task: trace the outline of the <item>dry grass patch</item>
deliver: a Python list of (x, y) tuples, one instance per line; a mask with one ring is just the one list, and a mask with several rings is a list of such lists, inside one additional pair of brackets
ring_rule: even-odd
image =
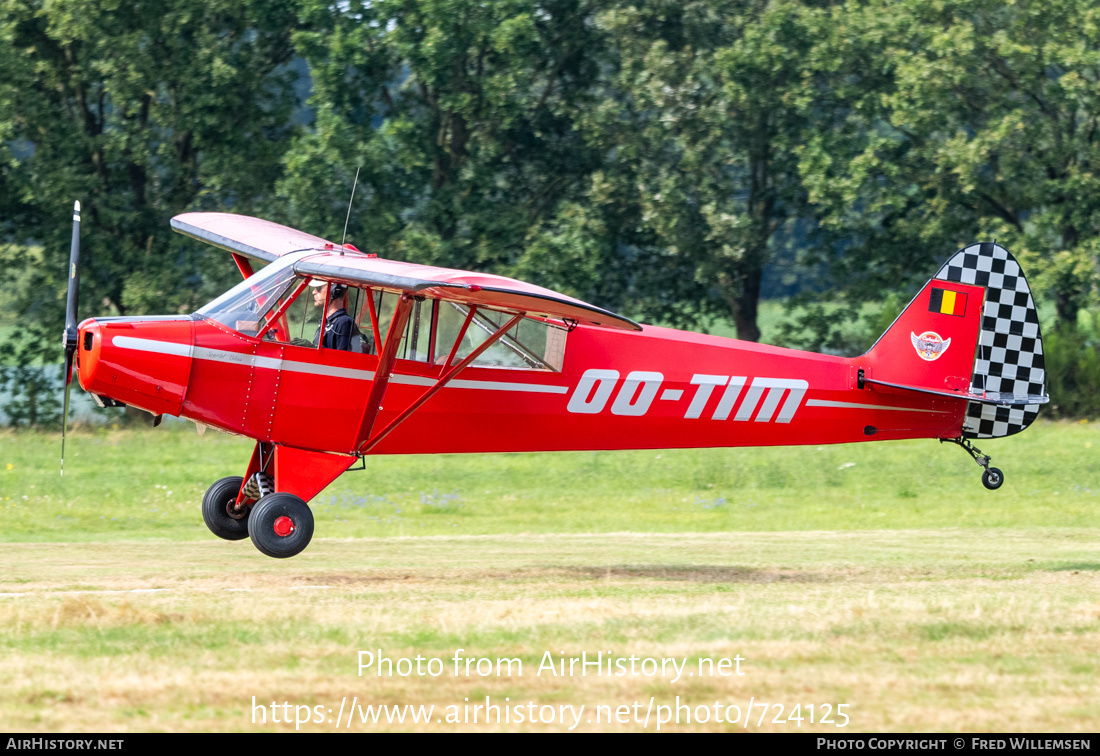
[[(0, 594), (0, 616), (0, 716), (11, 730), (294, 730), (294, 725), (253, 723), (252, 699), (339, 709), (341, 703), (435, 706), (432, 723), (354, 723), (351, 729), (564, 729), (561, 724), (439, 724), (445, 707), (485, 701), (587, 706), (579, 729), (640, 729), (640, 724), (595, 723), (595, 706), (645, 704), (746, 705), (751, 698), (787, 706), (848, 703), (852, 730), (1097, 730), (1100, 714), (1084, 703), (1097, 699), (1100, 664), (1100, 571), (1082, 566), (1100, 563), (1100, 531), (1015, 532), (950, 530), (909, 532), (496, 536), (318, 541), (304, 556), (283, 562), (264, 559), (240, 544), (9, 544), (0, 554)], [(572, 656), (602, 652), (620, 656), (687, 659), (684, 676), (558, 677), (535, 674), (544, 654)], [(388, 657), (439, 657), (448, 667), (442, 677), (357, 676), (357, 651), (381, 649)], [(448, 661), (460, 647), (468, 657), (520, 658), (523, 675), (455, 677)], [(744, 677), (687, 676), (701, 658), (732, 658), (742, 656)], [(711, 721), (678, 729), (725, 729), (733, 726)], [(760, 729), (797, 729), (796, 724), (774, 724), (771, 712)], [(302, 729), (327, 730), (336, 725), (325, 721)]]

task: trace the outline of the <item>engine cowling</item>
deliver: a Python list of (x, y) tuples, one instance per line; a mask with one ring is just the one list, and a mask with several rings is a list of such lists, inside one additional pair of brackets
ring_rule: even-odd
[(158, 414), (179, 415), (186, 396), (191, 367), (194, 339), (193, 322), (190, 316), (169, 316), (165, 317), (97, 318), (85, 320), (79, 325), (77, 359), (80, 386), (90, 393)]

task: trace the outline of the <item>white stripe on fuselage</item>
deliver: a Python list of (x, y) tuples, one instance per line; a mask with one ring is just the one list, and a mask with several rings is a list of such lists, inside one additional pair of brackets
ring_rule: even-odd
[[(221, 350), (162, 341), (121, 336), (115, 336), (112, 341), (114, 345), (127, 349), (180, 356), (187, 356), (195, 359), (284, 371), (368, 381), (373, 381), (375, 375), (374, 371), (323, 365), (253, 355), (227, 350)], [(567, 393), (568, 387), (510, 382), (463, 380), (449, 381), (444, 388), (472, 389), (561, 394)], [(437, 381), (433, 378), (400, 374), (392, 374), (389, 382), (405, 385), (433, 386)]]
[(952, 410), (943, 410), (899, 407), (880, 405), (843, 402), (836, 401), (811, 399), (806, 401), (806, 406), (813, 406), (848, 409), (862, 409), (923, 412), (948, 412)]
[[(488, 389), (527, 392), (563, 394), (569, 392), (567, 387), (520, 383), (479, 381), (455, 379), (447, 382), (446, 387), (478, 389)], [(391, 383), (409, 385), (430, 386), (436, 384), (436, 379), (418, 376), (401, 374), (393, 374), (390, 379)]]
[(112, 343), (116, 346), (127, 349), (179, 356), (192, 357), (192, 344), (184, 344), (135, 338), (124, 336), (113, 336)]
[(226, 350), (219, 350), (201, 347), (195, 347), (193, 357), (197, 359), (233, 364), (248, 365), (253, 367), (353, 379), (369, 381), (375, 379), (373, 371), (328, 366), (268, 357), (255, 356)]

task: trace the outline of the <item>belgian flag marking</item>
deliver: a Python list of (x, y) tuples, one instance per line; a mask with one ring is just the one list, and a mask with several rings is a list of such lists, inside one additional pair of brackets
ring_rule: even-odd
[(967, 299), (967, 294), (939, 288), (933, 287), (931, 293), (929, 311), (961, 317), (965, 316)]

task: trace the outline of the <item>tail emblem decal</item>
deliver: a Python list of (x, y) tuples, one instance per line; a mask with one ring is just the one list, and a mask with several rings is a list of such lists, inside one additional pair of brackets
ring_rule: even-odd
[(923, 359), (927, 361), (934, 361), (944, 354), (950, 345), (951, 338), (944, 340), (936, 333), (932, 331), (926, 331), (919, 335), (919, 336), (911, 332), (911, 341), (918, 355)]

